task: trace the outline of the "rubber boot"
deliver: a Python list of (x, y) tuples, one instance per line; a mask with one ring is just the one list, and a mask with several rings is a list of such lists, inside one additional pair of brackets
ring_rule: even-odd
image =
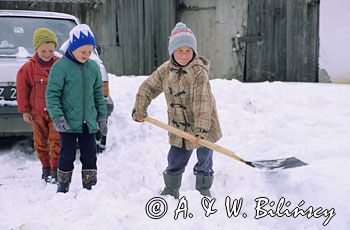
[(161, 193), (161, 195), (170, 195), (177, 199), (179, 198), (179, 189), (181, 185), (182, 175), (183, 174), (175, 175), (171, 175), (164, 172), (163, 175), (165, 186), (165, 187)]
[(211, 197), (211, 194), (209, 189), (211, 188), (213, 182), (214, 176), (208, 176), (200, 175), (196, 175), (196, 191), (197, 189), (200, 193), (200, 194), (204, 196)]
[(51, 171), (51, 184), (56, 184), (57, 182), (57, 169), (55, 169)]
[(44, 168), (42, 171), (42, 175), (41, 179), (45, 182), (47, 183), (50, 182), (51, 169), (49, 168)]
[(58, 169), (57, 172), (57, 178), (58, 182), (57, 193), (60, 192), (65, 193), (69, 191), (69, 186), (71, 181), (72, 173), (74, 171), (71, 171), (65, 172)]
[(85, 169), (83, 170), (82, 171), (82, 180), (83, 188), (89, 190), (91, 190), (92, 186), (96, 185), (97, 181), (97, 170), (93, 169)]

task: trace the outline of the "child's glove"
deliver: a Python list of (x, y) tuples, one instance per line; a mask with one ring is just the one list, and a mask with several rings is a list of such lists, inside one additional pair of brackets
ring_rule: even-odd
[(133, 109), (132, 112), (132, 119), (137, 122), (144, 122), (144, 118), (147, 116), (141, 115), (138, 113), (136, 115), (136, 109)]
[(107, 135), (108, 128), (107, 125), (107, 119), (105, 118), (97, 118), (97, 120), (98, 126), (102, 135), (105, 136)]
[(56, 131), (60, 132), (64, 132), (70, 130), (70, 127), (68, 125), (66, 120), (64, 116), (61, 117), (54, 122), (54, 127)]

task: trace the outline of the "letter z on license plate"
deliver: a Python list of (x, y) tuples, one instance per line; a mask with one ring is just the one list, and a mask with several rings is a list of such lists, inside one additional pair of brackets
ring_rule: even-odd
[(7, 100), (11, 101), (16, 100), (16, 87), (14, 86), (0, 86), (0, 100)]

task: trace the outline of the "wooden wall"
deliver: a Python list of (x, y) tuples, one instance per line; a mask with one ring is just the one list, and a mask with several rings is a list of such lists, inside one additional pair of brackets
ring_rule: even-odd
[(249, 0), (247, 30), (246, 36), (240, 39), (246, 43), (246, 61), (245, 66), (244, 81), (290, 81), (313, 82), (318, 82), (319, 35), (319, 0), (253, 0)]
[(198, 52), (209, 59), (211, 63), (211, 69), (210, 78), (234, 79), (243, 80), (243, 69), (245, 53), (244, 50), (232, 51), (235, 45), (233, 39), (237, 33), (244, 34), (246, 29), (247, 15), (247, 8), (248, 4), (247, 0), (218, 0), (214, 1), (208, 0), (179, 0), (178, 16), (178, 20), (187, 24), (192, 30), (196, 36), (198, 45)]
[(38, 0), (26, 1), (14, 0), (12, 1), (0, 1), (0, 9), (19, 9), (42, 10), (61, 12), (72, 14), (80, 18), (81, 22), (89, 24), (93, 30), (98, 44), (102, 51), (101, 56), (109, 72), (118, 75), (148, 75), (162, 63), (169, 58), (167, 50), (169, 34), (177, 21), (183, 21), (193, 30), (197, 38), (199, 54), (207, 57), (211, 62), (211, 78), (236, 79), (249, 82), (260, 81), (295, 81), (318, 82), (319, 28), (319, 8), (320, 0), (175, 0), (66, 0), (62, 1), (48, 0)]
[(104, 12), (108, 12), (103, 20), (101, 31), (107, 31), (106, 35), (102, 35), (104, 43), (101, 44), (103, 53), (102, 57), (106, 60), (114, 59), (115, 60), (113, 73), (120, 75), (142, 75), (149, 74), (159, 66), (163, 62), (168, 59), (167, 50), (168, 35), (175, 22), (175, 0), (108, 0), (105, 6)]
[(150, 74), (156, 67), (169, 58), (167, 53), (168, 37), (175, 23), (176, 13), (176, 0), (71, 0), (59, 1), (51, 0), (17, 1), (0, 1), (0, 9), (37, 10), (58, 12), (72, 14), (79, 18), (81, 22), (90, 25), (95, 35), (97, 43), (101, 48), (101, 57), (105, 64), (108, 71), (117, 75), (143, 75)]

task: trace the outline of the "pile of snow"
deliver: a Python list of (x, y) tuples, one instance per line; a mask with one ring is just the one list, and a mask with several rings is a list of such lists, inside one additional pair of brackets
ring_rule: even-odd
[[(183, 197), (180, 201), (169, 197), (162, 197), (155, 203), (163, 186), (162, 173), (167, 164), (167, 153), (169, 148), (166, 131), (146, 123), (138, 123), (131, 120), (131, 113), (137, 89), (146, 77), (117, 77), (110, 74), (110, 89), (115, 105), (115, 109), (109, 120), (109, 133), (106, 152), (98, 155), (98, 184), (90, 191), (82, 190), (79, 159), (75, 163), (75, 168), (70, 190), (68, 194), (57, 194), (55, 185), (43, 185), (40, 180), (41, 171), (39, 162), (35, 156), (29, 156), (14, 149), (0, 150), (0, 229), (172, 229), (306, 229), (310, 230), (323, 229), (348, 229), (350, 225), (350, 209), (348, 205), (350, 190), (350, 183), (347, 177), (350, 173), (349, 141), (350, 133), (350, 85), (319, 84), (307, 83), (241, 83), (237, 81), (211, 80), (212, 89), (216, 99), (218, 111), (224, 137), (217, 143), (234, 151), (241, 157), (247, 160), (273, 159), (294, 156), (308, 163), (308, 166), (276, 171), (268, 171), (252, 168), (220, 153), (214, 153), (214, 165), (215, 175), (214, 184), (211, 191), (215, 200), (204, 200), (194, 188), (195, 178), (191, 170), (197, 160), (194, 153), (184, 173), (180, 192)], [(149, 115), (164, 122), (166, 121), (166, 106), (164, 96), (160, 95), (149, 107)], [(240, 197), (243, 202), (239, 213), (236, 217), (232, 212), (235, 201), (238, 208)], [(263, 196), (271, 202), (263, 207)], [(286, 216), (288, 209), (292, 214), (296, 214), (296, 218)], [(277, 217), (277, 208), (282, 213), (284, 217)], [(309, 217), (301, 215), (302, 211), (308, 212)], [(261, 217), (269, 209), (269, 215)]]

